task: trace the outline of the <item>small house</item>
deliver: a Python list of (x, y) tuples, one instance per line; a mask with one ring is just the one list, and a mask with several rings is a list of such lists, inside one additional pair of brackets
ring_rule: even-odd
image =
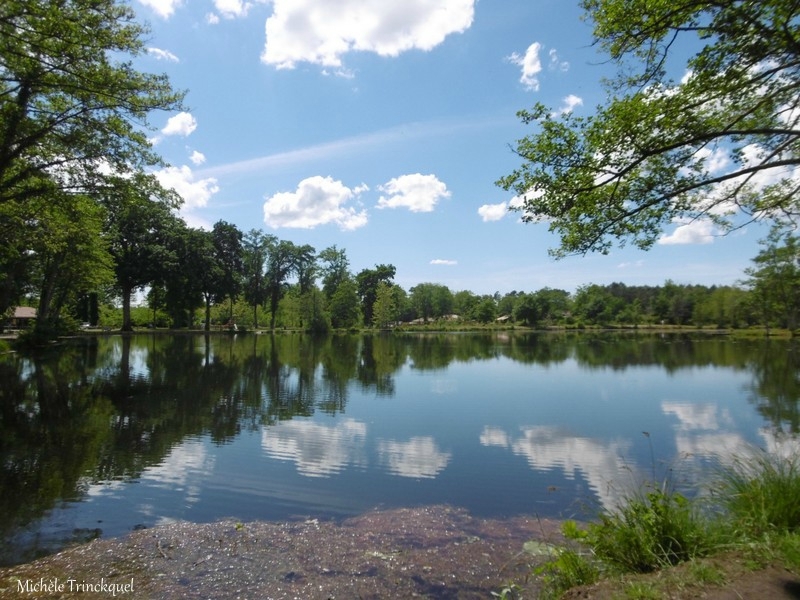
[(11, 328), (22, 329), (27, 328), (37, 316), (37, 310), (32, 307), (22, 306), (14, 307), (14, 311), (10, 321)]

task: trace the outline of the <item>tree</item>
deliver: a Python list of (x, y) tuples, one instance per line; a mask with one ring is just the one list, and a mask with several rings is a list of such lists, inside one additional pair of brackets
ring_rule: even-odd
[(335, 245), (326, 248), (319, 253), (319, 259), (322, 263), (321, 270), (323, 287), (323, 291), (327, 299), (331, 299), (339, 285), (350, 277), (349, 266), (349, 262), (344, 249), (339, 249)]
[(104, 189), (100, 200), (106, 209), (106, 223), (105, 230), (114, 264), (116, 287), (122, 297), (122, 331), (131, 331), (131, 298), (134, 291), (158, 280), (163, 280), (164, 272), (170, 259), (168, 240), (170, 230), (175, 228), (177, 219), (170, 209), (178, 204), (167, 195), (164, 199), (157, 198), (162, 190), (152, 177), (138, 173), (134, 178), (117, 178), (114, 184)]
[(357, 291), (357, 285), (352, 276), (340, 281), (328, 303), (328, 307), (330, 315), (331, 325), (335, 328), (352, 328), (358, 326), (361, 316)]
[(745, 271), (751, 277), (746, 282), (757, 300), (766, 328), (773, 322), (792, 331), (797, 329), (800, 316), (800, 238), (775, 226), (766, 239), (762, 241), (763, 248), (753, 260), (754, 266)]
[(106, 241), (102, 236), (103, 224), (103, 211), (94, 201), (80, 194), (67, 203), (56, 200), (52, 202), (36, 200), (38, 217), (41, 221), (30, 247), (33, 254), (32, 275), (39, 293), (36, 327), (37, 334), (47, 337), (54, 331), (60, 317), (61, 308), (78, 293), (97, 290), (100, 286), (111, 283), (113, 277), (112, 264)]
[[(741, 213), (747, 218), (797, 219), (800, 215), (800, 182), (792, 174), (800, 163), (800, 113), (798, 109), (800, 82), (800, 5), (790, 0), (731, 0), (725, 3), (711, 0), (582, 0), (582, 5), (593, 24), (597, 43), (620, 68), (618, 77), (607, 84), (609, 101), (592, 116), (580, 117), (570, 113), (558, 113), (540, 104), (518, 113), (524, 124), (537, 124), (538, 131), (518, 141), (514, 150), (524, 161), (521, 167), (497, 182), (501, 187), (518, 192), (523, 221), (547, 221), (561, 239), (555, 255), (608, 251), (616, 239), (621, 246), (629, 241), (646, 250), (655, 242), (666, 224), (708, 218), (724, 231), (736, 225), (734, 216)], [(686, 62), (686, 75), (678, 82), (671, 79), (666, 66), (685, 40), (687, 48), (700, 47)]]
[(5, 0), (0, 6), (0, 187), (0, 203), (12, 200), (23, 201), (50, 193), (53, 180), (63, 189), (88, 192), (107, 177), (108, 170), (118, 173), (136, 172), (160, 163), (143, 129), (149, 113), (156, 110), (180, 110), (183, 93), (173, 91), (166, 76), (138, 73), (125, 58), (146, 53), (144, 39), (148, 30), (136, 21), (134, 10), (128, 4), (112, 0), (71, 0), (53, 1)]
[(445, 285), (430, 283), (422, 283), (415, 286), (410, 289), (410, 301), (416, 312), (418, 317), (423, 319), (427, 323), (428, 319), (441, 317), (452, 312), (454, 302), (452, 292)]
[(258, 306), (265, 304), (268, 298), (268, 293), (265, 272), (270, 248), (277, 243), (277, 237), (265, 234), (259, 230), (253, 229), (243, 236), (243, 244), (244, 296), (249, 305), (253, 307), (253, 326), (258, 329)]
[(382, 264), (376, 265), (374, 269), (365, 269), (358, 273), (356, 277), (356, 281), (358, 286), (358, 293), (361, 300), (362, 311), (365, 325), (370, 326), (373, 322), (373, 307), (377, 298), (377, 290), (381, 282), (391, 286), (396, 270), (393, 265), (386, 265)]
[(221, 271), (216, 300), (220, 301), (227, 297), (229, 301), (229, 320), (233, 320), (233, 305), (242, 288), (243, 260), (242, 232), (234, 225), (221, 220), (214, 224), (211, 234), (215, 252), (215, 257)]
[(286, 289), (288, 277), (296, 271), (296, 247), (291, 241), (281, 240), (270, 247), (267, 264), (266, 279), (266, 288), (270, 304), (271, 318), (271, 328), (274, 330), (279, 303)]
[(474, 309), (474, 316), (477, 321), (481, 323), (489, 323), (495, 320), (497, 313), (497, 305), (493, 297), (484, 297)]
[(391, 285), (385, 281), (381, 281), (378, 285), (375, 294), (376, 298), (372, 310), (373, 317), (372, 320), (372, 325), (382, 329), (388, 327), (397, 318), (394, 298)]
[(174, 327), (192, 326), (194, 321), (193, 312), (205, 304), (205, 327), (210, 329), (210, 304), (215, 292), (214, 283), (219, 277), (218, 265), (214, 259), (214, 249), (212, 240), (209, 232), (199, 229), (187, 228), (181, 220), (181, 226), (177, 228), (170, 237), (170, 251), (175, 255), (175, 262), (171, 263), (165, 278), (166, 295), (165, 302)]

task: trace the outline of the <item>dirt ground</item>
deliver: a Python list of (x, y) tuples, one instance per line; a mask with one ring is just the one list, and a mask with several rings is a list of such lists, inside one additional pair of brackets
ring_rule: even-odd
[[(522, 517), (504, 520), (484, 520), (445, 505), (425, 508), (377, 511), (338, 523), (313, 520), (279, 523), (222, 521), (209, 524), (175, 523), (133, 532), (121, 538), (97, 540), (27, 564), (0, 569), (0, 598), (72, 598), (221, 599), (352, 599), (423, 598), (445, 600), (489, 598), (511, 580), (525, 586), (524, 598), (536, 598), (536, 583), (527, 579), (533, 557), (521, 551), (524, 542), (534, 539), (559, 542), (559, 522)], [(733, 567), (724, 586), (697, 588), (667, 586), (667, 597), (718, 600), (749, 598), (769, 600), (800, 599), (800, 579), (775, 565), (757, 572)], [(619, 597), (620, 588), (606, 585), (571, 591), (567, 598), (605, 599)], [(737, 561), (726, 560), (728, 568)]]

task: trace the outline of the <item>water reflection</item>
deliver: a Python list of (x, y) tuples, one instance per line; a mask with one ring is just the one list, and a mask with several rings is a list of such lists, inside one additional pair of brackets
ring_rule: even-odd
[(323, 425), (308, 421), (298, 420), (287, 421), (263, 429), (261, 441), (262, 448), (270, 457), (295, 462), (299, 474), (309, 477), (328, 477), (338, 473), (348, 466), (363, 466), (366, 462), (364, 449), (367, 429), (366, 424), (350, 419), (345, 419), (334, 425)]
[(521, 427), (518, 435), (487, 427), (481, 435), (481, 443), (487, 446), (497, 446), (511, 450), (514, 454), (525, 458), (532, 469), (540, 471), (560, 470), (570, 481), (577, 476), (584, 477), (604, 508), (613, 509), (622, 500), (632, 481), (641, 481), (641, 477), (634, 473), (624, 457), (629, 455), (631, 443), (626, 440), (605, 441), (572, 435), (567, 431), (545, 426)]
[(379, 460), (387, 469), (392, 474), (403, 477), (416, 478), (433, 478), (447, 466), (451, 456), (450, 452), (443, 452), (438, 446), (434, 438), (429, 436), (414, 437), (404, 442), (392, 440), (378, 440), (378, 447)]
[[(136, 524), (176, 518), (207, 520), (227, 516), (270, 518), (315, 511), (343, 514), (375, 506), (448, 502), (489, 514), (512, 514), (547, 507), (557, 517), (569, 499), (554, 500), (546, 490), (569, 487), (574, 498), (583, 494), (610, 508), (627, 482), (650, 475), (656, 462), (687, 461), (690, 471), (711, 461), (729, 463), (750, 443), (781, 453), (797, 452), (800, 376), (797, 346), (789, 341), (733, 341), (719, 337), (594, 334), (503, 334), (337, 335), (319, 339), (298, 335), (205, 336), (201, 335), (107, 336), (83, 339), (34, 355), (7, 354), (0, 359), (0, 562), (18, 562), (78, 538), (96, 535), (99, 521), (105, 535), (115, 535)], [(59, 531), (57, 540), (41, 541), (51, 528)], [(514, 495), (497, 493), (502, 489), (517, 489)]]

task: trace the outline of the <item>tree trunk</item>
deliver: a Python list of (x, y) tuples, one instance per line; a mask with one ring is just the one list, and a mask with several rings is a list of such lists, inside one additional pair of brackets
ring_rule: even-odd
[(128, 286), (124, 286), (121, 290), (122, 300), (122, 320), (121, 331), (129, 332), (133, 331), (131, 320), (131, 304), (132, 288)]

